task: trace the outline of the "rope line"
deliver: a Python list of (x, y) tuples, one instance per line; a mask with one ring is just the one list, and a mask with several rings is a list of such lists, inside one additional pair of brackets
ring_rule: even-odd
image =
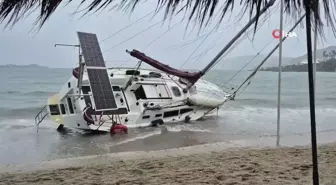
[(130, 40), (144, 32), (152, 28), (162, 22), (164, 21), (161, 21), (163, 20), (159, 21), (143, 30), (134, 35), (123, 41), (115, 45), (103, 52), (104, 53), (111, 51), (111, 50), (120, 45)]
[(109, 39), (117, 34), (121, 32), (127, 28), (128, 28), (134, 24), (138, 22), (148, 16), (154, 12), (156, 11), (153, 11), (149, 13), (140, 18), (126, 26), (119, 30), (115, 32), (111, 35), (104, 39), (99, 43), (101, 43)]

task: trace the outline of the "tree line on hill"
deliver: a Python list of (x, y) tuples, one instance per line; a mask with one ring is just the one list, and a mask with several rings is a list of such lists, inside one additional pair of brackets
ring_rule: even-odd
[[(332, 50), (332, 51), (328, 53), (325, 50), (323, 53), (323, 59), (319, 61), (320, 62), (316, 64), (316, 71), (325, 72), (336, 72), (336, 51), (334, 50)], [(284, 72), (307, 72), (308, 70), (308, 64), (292, 64), (294, 65), (290, 65), (282, 66), (281, 70)], [(265, 68), (261, 68), (260, 71), (269, 71), (278, 72), (278, 67), (269, 67)]]

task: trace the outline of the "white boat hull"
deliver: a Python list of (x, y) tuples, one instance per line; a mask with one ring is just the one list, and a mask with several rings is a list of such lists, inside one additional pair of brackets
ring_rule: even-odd
[[(127, 68), (121, 68), (119, 69), (109, 69), (110, 82), (115, 90), (113, 91), (118, 107), (119, 112), (113, 116), (113, 120), (130, 128), (151, 126), (159, 124), (164, 124), (185, 121), (185, 122), (197, 120), (203, 117), (216, 108), (221, 106), (228, 100), (225, 93), (217, 86), (204, 80), (199, 81), (187, 92), (182, 91), (185, 86), (179, 79), (160, 72), (160, 76), (153, 77), (146, 75), (155, 71), (139, 69), (141, 75), (135, 76), (125, 75)], [(73, 77), (64, 85), (59, 93), (53, 96), (48, 99), (48, 110), (51, 120), (66, 127), (88, 130), (110, 131), (112, 124), (112, 115), (102, 115), (99, 113), (87, 116), (86, 112), (88, 105), (93, 105), (93, 99), (90, 93), (86, 72), (84, 72), (82, 92), (79, 92), (77, 86), (77, 79)], [(132, 84), (128, 87), (125, 85), (131, 78)]]

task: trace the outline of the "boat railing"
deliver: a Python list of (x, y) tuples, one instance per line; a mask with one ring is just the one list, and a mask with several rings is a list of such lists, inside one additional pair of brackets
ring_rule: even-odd
[(49, 115), (48, 109), (48, 105), (47, 105), (43, 107), (38, 113), (35, 117), (35, 123), (37, 127), (37, 133), (38, 131), (38, 127), (41, 122)]

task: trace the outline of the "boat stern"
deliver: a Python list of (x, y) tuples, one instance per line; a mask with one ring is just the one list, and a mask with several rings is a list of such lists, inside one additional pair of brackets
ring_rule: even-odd
[(64, 123), (64, 118), (61, 114), (61, 110), (63, 109), (62, 105), (65, 106), (62, 104), (60, 102), (60, 97), (58, 93), (49, 97), (47, 101), (47, 108), (50, 119), (55, 122), (61, 125), (65, 124)]
[(59, 110), (63, 110), (64, 106), (65, 105), (60, 104), (60, 101), (59, 94), (55, 94), (51, 96), (50, 96), (47, 101), (47, 105), (45, 105), (35, 117), (35, 123), (37, 127), (38, 127), (41, 122), (47, 117), (51, 118), (50, 119), (58, 124), (58, 127), (56, 128), (62, 128), (64, 125), (64, 118), (61, 114), (61, 111)]

